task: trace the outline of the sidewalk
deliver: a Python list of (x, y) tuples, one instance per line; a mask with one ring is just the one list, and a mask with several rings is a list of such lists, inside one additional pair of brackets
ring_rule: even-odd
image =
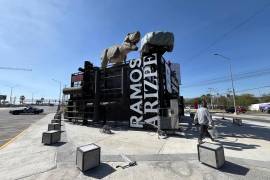
[(236, 115), (227, 113), (215, 113), (212, 115), (222, 117), (224, 117), (222, 116), (231, 118), (235, 117), (247, 120), (257, 121), (262, 122), (266, 122), (270, 123), (270, 114), (265, 114), (264, 116), (262, 115), (256, 115), (244, 114), (240, 114)]
[[(75, 125), (67, 122), (62, 126), (64, 131), (61, 136), (61, 142), (53, 146), (44, 146), (41, 142), (41, 135), (43, 131), (47, 130), (47, 125), (54, 115), (50, 114), (45, 117), (31, 126), (20, 136), (13, 142), (6, 147), (0, 150), (0, 175), (1, 179), (17, 179), (21, 178), (34, 180), (39, 179), (98, 179), (102, 178), (107, 179), (260, 179), (270, 179), (270, 171), (268, 170), (270, 165), (270, 141), (269, 137), (270, 127), (262, 127), (258, 125), (245, 124), (241, 127), (232, 125), (230, 121), (217, 120), (218, 129), (221, 133), (222, 137), (219, 141), (224, 145), (225, 151), (225, 157), (227, 162), (222, 169), (218, 170), (199, 163), (197, 159), (196, 149), (197, 141), (196, 128), (187, 129), (185, 138), (177, 136), (166, 139), (158, 139), (157, 134), (153, 132), (117, 128), (113, 130), (114, 134), (110, 135), (101, 133), (98, 128)], [(91, 170), (84, 173), (80, 172), (75, 166), (75, 151), (77, 146), (84, 145), (91, 143), (95, 143), (101, 147), (102, 153), (102, 163), (100, 167)], [(128, 155), (132, 159), (136, 160), (139, 165), (123, 169), (115, 167), (118, 165), (127, 165), (120, 157), (121, 153)]]

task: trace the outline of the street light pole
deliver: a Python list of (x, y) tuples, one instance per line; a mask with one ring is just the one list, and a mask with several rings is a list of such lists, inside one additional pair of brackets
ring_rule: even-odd
[(12, 104), (12, 100), (13, 92), (13, 88), (17, 87), (19, 85), (16, 85), (12, 86), (6, 86), (10, 88), (10, 104)]
[(30, 103), (34, 104), (34, 94), (37, 94), (38, 91), (34, 91), (33, 93), (32, 91), (32, 101), (31, 99), (32, 102)]
[(233, 93), (233, 100), (235, 112), (233, 113), (237, 115), (236, 103), (235, 98), (235, 91), (233, 77), (232, 72), (231, 59), (220, 54), (216, 53), (213, 55), (219, 56), (228, 61), (229, 62), (230, 70), (230, 74), (231, 82)]
[(9, 87), (11, 88), (10, 95), (10, 104), (12, 104), (12, 95), (13, 87)]
[(54, 81), (58, 83), (59, 83), (60, 88), (59, 97), (59, 106), (61, 103), (61, 96), (62, 86), (62, 82), (58, 80), (52, 79)]

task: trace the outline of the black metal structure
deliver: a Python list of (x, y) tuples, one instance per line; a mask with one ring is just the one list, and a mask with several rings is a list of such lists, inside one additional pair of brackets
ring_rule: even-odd
[(162, 109), (171, 109), (171, 100), (176, 99), (178, 102), (179, 94), (179, 83), (175, 73), (170, 68), (172, 65), (165, 60), (162, 55), (167, 51), (156, 47), (146, 54), (142, 52), (140, 58), (130, 60), (128, 63), (103, 69), (94, 66), (89, 61), (85, 61), (83, 68), (79, 68), (79, 72), (75, 73), (71, 75), (71, 87), (63, 90), (63, 94), (69, 94), (69, 99), (66, 106), (65, 117), (70, 120), (80, 121), (84, 124), (93, 123), (105, 124), (109, 122), (119, 123), (123, 123), (133, 127), (142, 128), (151, 125), (157, 127), (159, 126), (160, 117)]

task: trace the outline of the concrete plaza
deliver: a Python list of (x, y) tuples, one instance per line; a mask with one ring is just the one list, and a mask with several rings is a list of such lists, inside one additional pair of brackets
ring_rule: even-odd
[[(42, 132), (47, 130), (47, 126), (54, 114), (50, 114), (33, 124), (25, 131), (9, 144), (0, 150), (0, 175), (1, 179), (106, 179), (270, 179), (270, 158), (269, 154), (270, 150), (270, 124), (261, 122), (244, 121), (243, 127), (232, 124), (231, 120), (223, 120), (217, 117), (214, 117), (217, 128), (220, 133), (219, 143), (224, 144), (226, 163), (222, 168), (218, 170), (205, 165), (198, 162), (197, 155), (197, 129), (187, 122), (182, 124), (185, 134), (184, 136), (175, 136), (164, 139), (159, 139), (156, 132), (142, 131), (134, 129), (124, 128), (113, 128), (113, 134), (105, 134), (101, 132), (99, 127), (90, 127), (73, 124), (69, 122), (63, 123), (62, 129), (61, 142), (51, 146), (44, 146), (41, 142), (41, 138)], [(101, 156), (102, 164), (98, 167), (83, 173), (78, 170), (75, 165), (75, 159), (76, 147), (91, 143), (95, 143), (101, 147)], [(115, 168), (118, 166), (125, 166), (126, 164), (119, 154), (124, 154), (137, 161), (137, 165), (132, 167), (122, 168)]]

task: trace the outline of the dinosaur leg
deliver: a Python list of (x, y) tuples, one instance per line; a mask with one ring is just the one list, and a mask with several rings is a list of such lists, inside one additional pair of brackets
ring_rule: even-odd
[(108, 63), (107, 52), (109, 50), (105, 50), (103, 56), (102, 57), (101, 68), (104, 69), (106, 68)]
[(102, 69), (106, 68), (108, 63), (107, 57), (106, 59), (105, 57), (102, 61), (101, 66)]

